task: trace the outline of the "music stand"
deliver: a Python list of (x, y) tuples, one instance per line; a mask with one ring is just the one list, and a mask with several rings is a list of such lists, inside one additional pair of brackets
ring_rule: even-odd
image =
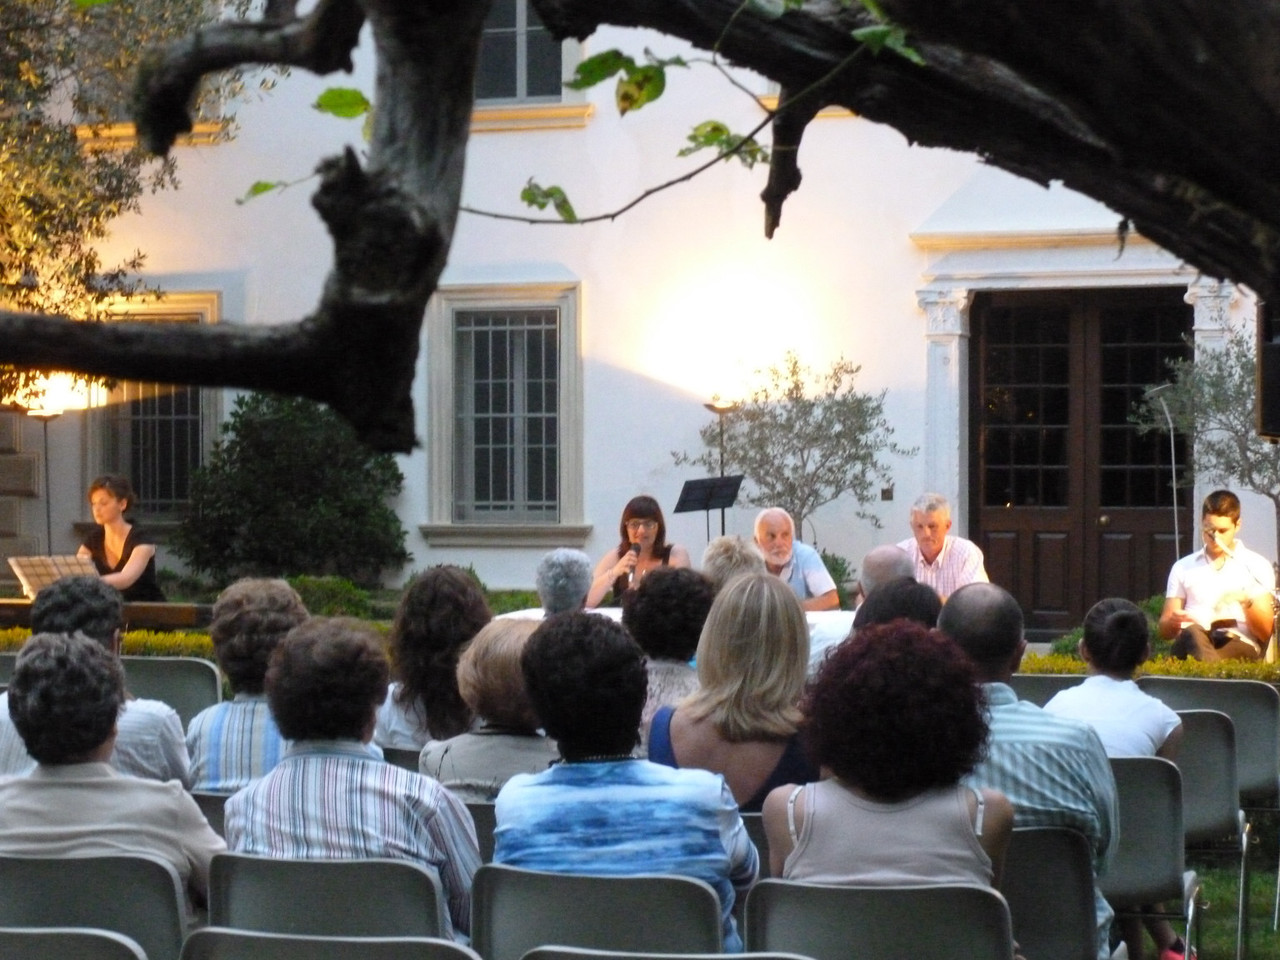
[(44, 556), (8, 557), (8, 563), (17, 577), (27, 598), (34, 599), (39, 590), (65, 576), (98, 576), (98, 572), (91, 559), (74, 555), (65, 556)]
[(683, 486), (673, 513), (700, 511), (706, 511), (707, 537), (710, 541), (709, 511), (718, 508), (721, 512), (721, 535), (725, 533), (725, 508), (735, 505), (745, 475), (705, 478), (686, 481)]

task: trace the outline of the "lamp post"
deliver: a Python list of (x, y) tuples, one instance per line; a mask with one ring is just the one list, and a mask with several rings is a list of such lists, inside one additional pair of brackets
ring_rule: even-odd
[[(711, 401), (704, 404), (705, 408), (717, 416), (719, 429), (719, 477), (724, 478), (725, 431), (724, 420), (727, 414), (739, 408), (740, 404), (736, 402), (723, 400), (717, 395), (713, 395)], [(721, 536), (725, 536), (725, 508), (721, 506)]]

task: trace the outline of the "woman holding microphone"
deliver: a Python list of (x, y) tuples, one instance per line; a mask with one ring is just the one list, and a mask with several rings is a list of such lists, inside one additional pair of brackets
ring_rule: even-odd
[(621, 605), (621, 596), (651, 570), (662, 566), (691, 567), (689, 555), (686, 549), (678, 545), (665, 543), (665, 522), (658, 502), (652, 496), (640, 495), (631, 499), (624, 508), (620, 523), (620, 544), (602, 558), (595, 569), (593, 581), (584, 606), (589, 609), (599, 606), (611, 592), (613, 605)]

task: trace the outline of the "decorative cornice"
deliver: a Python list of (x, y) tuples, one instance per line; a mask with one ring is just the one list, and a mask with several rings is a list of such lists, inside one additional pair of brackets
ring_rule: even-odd
[[(128, 150), (137, 144), (136, 126), (131, 122), (124, 123), (81, 125), (76, 127), (77, 138), (90, 150)], [(195, 123), (191, 132), (178, 136), (176, 143), (180, 146), (199, 146), (215, 144), (226, 137), (227, 124), (219, 121)]]

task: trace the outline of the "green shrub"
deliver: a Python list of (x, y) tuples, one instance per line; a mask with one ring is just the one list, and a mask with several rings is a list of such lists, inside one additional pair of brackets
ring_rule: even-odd
[(492, 612), (497, 615), (525, 609), (536, 608), (541, 605), (541, 601), (535, 590), (485, 590), (486, 598)]
[(191, 507), (174, 536), (173, 548), (196, 571), (224, 584), (242, 576), (341, 576), (361, 586), (377, 584), (384, 569), (397, 569), (410, 559), (404, 547), (406, 533), (389, 501), (400, 492), (404, 479), (392, 455), (373, 453), (360, 443), (351, 426), (327, 408), (313, 401), (252, 393), (238, 399), (224, 433), (209, 462), (192, 474)]
[[(1159, 633), (1157, 625), (1165, 599), (1164, 595), (1154, 595), (1136, 604), (1147, 615), (1149, 622), (1152, 653), (1153, 657), (1168, 657), (1172, 641), (1164, 637)], [(1079, 626), (1051, 643), (1051, 651), (1054, 653), (1078, 658), (1078, 644), (1083, 635), (1083, 626)]]
[(854, 580), (854, 567), (847, 558), (821, 550), (820, 556), (828, 572), (836, 584), (840, 605), (840, 609), (850, 609), (848, 590)]
[(368, 592), (356, 586), (347, 580), (336, 576), (318, 577), (305, 575), (289, 578), (288, 582), (299, 594), (311, 615), (328, 616), (348, 616), (368, 618), (372, 615), (373, 606)]

